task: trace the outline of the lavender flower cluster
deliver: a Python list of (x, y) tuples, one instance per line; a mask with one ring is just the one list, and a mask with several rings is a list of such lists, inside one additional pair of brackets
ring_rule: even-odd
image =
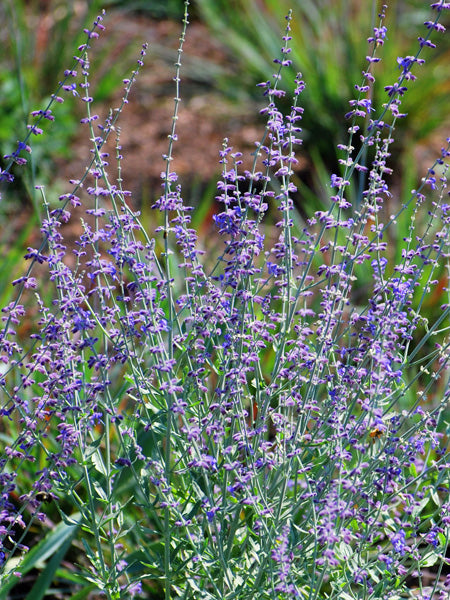
[[(399, 57), (399, 80), (387, 87), (383, 112), (374, 117), (371, 97), (375, 66), (386, 36), (384, 5), (369, 41), (371, 52), (349, 114), (349, 141), (342, 147), (341, 172), (331, 176), (331, 204), (304, 223), (294, 208), (296, 149), (301, 143), (301, 94), (306, 84), (298, 74), (292, 107), (285, 115), (280, 107), (282, 70), (290, 64), (290, 14), (274, 78), (260, 85), (268, 105), (261, 111), (267, 123), (263, 140), (257, 143), (252, 170), (242, 170), (241, 154), (225, 142), (220, 154), (221, 174), (216, 197), (221, 207), (213, 219), (223, 250), (215, 262), (203, 251), (172, 165), (176, 131), (182, 50), (187, 23), (187, 12), (177, 60), (175, 107), (160, 198), (152, 206), (160, 217), (154, 236), (146, 231), (119, 180), (111, 182), (105, 142), (116, 131), (117, 161), (122, 159), (117, 123), (146, 52), (143, 47), (134, 76), (126, 80), (123, 104), (99, 126), (89, 91), (89, 44), (104, 27), (99, 16), (60, 89), (86, 103), (86, 116), (82, 121), (92, 140), (92, 161), (53, 210), (43, 190), (42, 246), (27, 249), (28, 271), (13, 283), (19, 290), (17, 299), (2, 309), (1, 355), (0, 562), (2, 586), (23, 573), (34, 523), (48, 524), (44, 499), (54, 499), (64, 528), (76, 527), (78, 539), (83, 538), (82, 576), (109, 600), (149, 594), (152, 582), (160, 582), (166, 598), (356, 599), (399, 598), (421, 585), (424, 569), (434, 567), (434, 580), (421, 597), (445, 599), (450, 593), (448, 545), (450, 529), (448, 434), (449, 380), (448, 303), (434, 322), (427, 322), (421, 309), (449, 255), (450, 210), (447, 175), (450, 139), (421, 184), (393, 216), (386, 213), (390, 150), (403, 96), (413, 81), (423, 47), (434, 47), (429, 35), (445, 30), (438, 20), (450, 5), (442, 1), (431, 4), (436, 19), (425, 22), (428, 31), (415, 56)], [(73, 217), (70, 208), (86, 212), (75, 248), (65, 247), (63, 227)], [(400, 216), (410, 214), (408, 234), (402, 240), (400, 260), (394, 262), (389, 240)], [(41, 134), (40, 121), (54, 118), (49, 108), (35, 112), (30, 134)], [(349, 202), (357, 173), (367, 182), (356, 207)], [(29, 337), (22, 342), (17, 327), (37, 312)], [(9, 158), (22, 165), (22, 150), (31, 151), (26, 139)], [(371, 165), (363, 164), (364, 148), (372, 149)], [(273, 227), (266, 222), (275, 209), (280, 216)], [(0, 176), (7, 183), (12, 177), (8, 168)]]

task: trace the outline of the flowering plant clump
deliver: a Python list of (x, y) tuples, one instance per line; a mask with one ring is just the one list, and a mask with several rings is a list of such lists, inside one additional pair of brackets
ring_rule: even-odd
[[(311, 599), (448, 598), (450, 590), (448, 547), (450, 528), (448, 433), (449, 302), (443, 305), (439, 317), (427, 320), (422, 309), (448, 262), (450, 215), (447, 175), (450, 139), (422, 182), (392, 216), (385, 212), (385, 198), (390, 197), (388, 160), (403, 95), (413, 86), (423, 47), (435, 47), (429, 36), (444, 29), (439, 20), (450, 5), (442, 1), (431, 4), (434, 14), (414, 56), (398, 57), (399, 79), (388, 86), (382, 115), (372, 113), (371, 91), (386, 32), (383, 7), (369, 42), (371, 50), (349, 114), (349, 140), (342, 145), (341, 172), (332, 175), (330, 204), (303, 223), (293, 205), (295, 150), (301, 143), (301, 94), (306, 84), (298, 73), (292, 106), (285, 114), (280, 107), (282, 71), (289, 64), (290, 14), (275, 75), (260, 85), (268, 105), (261, 111), (267, 121), (263, 139), (256, 146), (252, 170), (241, 170), (241, 155), (225, 141), (220, 154), (221, 175), (216, 198), (221, 207), (214, 219), (221, 251), (215, 261), (203, 251), (172, 166), (180, 91), (181, 56), (187, 24), (187, 4), (176, 69), (176, 97), (161, 195), (152, 206), (161, 217), (154, 235), (145, 230), (122, 185), (118, 120), (145, 54), (144, 46), (135, 72), (126, 82), (123, 103), (100, 125), (89, 92), (89, 49), (103, 26), (99, 16), (59, 90), (79, 96), (87, 108), (83, 126), (89, 129), (93, 156), (83, 176), (60, 198), (61, 206), (53, 209), (43, 190), (42, 246), (28, 249), (29, 268), (14, 284), (19, 289), (17, 299), (2, 309), (4, 327), (1, 334), (0, 597), (4, 597), (32, 567), (43, 570), (35, 585), (70, 584), (77, 597), (245, 599)], [(81, 233), (73, 248), (65, 247), (63, 232), (73, 209), (85, 211)], [(104, 143), (115, 132), (119, 176), (112, 182)], [(50, 107), (35, 112), (30, 134), (41, 134), (40, 121), (54, 117)], [(408, 214), (408, 230), (393, 253), (398, 220)], [(20, 324), (35, 314), (31, 333), (23, 342), (18, 334)], [(23, 164), (22, 150), (31, 151), (26, 139), (9, 158)], [(355, 205), (351, 204), (357, 174), (365, 183)], [(277, 210), (279, 219), (271, 226), (267, 214)], [(8, 168), (0, 174), (5, 182), (12, 178)], [(364, 164), (367, 148), (373, 160)]]

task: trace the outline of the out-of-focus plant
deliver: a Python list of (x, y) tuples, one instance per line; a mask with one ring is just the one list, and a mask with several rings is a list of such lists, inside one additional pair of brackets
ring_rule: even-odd
[(108, 0), (106, 4), (107, 7), (117, 7), (124, 11), (136, 11), (155, 18), (174, 18), (179, 19), (183, 16), (184, 10), (184, 0)]

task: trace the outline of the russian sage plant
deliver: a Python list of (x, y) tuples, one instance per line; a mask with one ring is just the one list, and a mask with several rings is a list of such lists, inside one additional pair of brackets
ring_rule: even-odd
[[(221, 177), (217, 185), (217, 257), (206, 253), (190, 224), (192, 207), (185, 205), (173, 163), (180, 90), (181, 55), (188, 19), (186, 10), (175, 75), (175, 105), (160, 197), (154, 202), (155, 232), (145, 231), (122, 186), (119, 118), (145, 54), (145, 46), (131, 78), (126, 80), (123, 102), (100, 126), (89, 91), (89, 45), (103, 27), (99, 16), (79, 52), (77, 68), (68, 70), (59, 91), (79, 96), (87, 108), (82, 122), (92, 141), (92, 160), (55, 208), (42, 187), (42, 246), (27, 249), (28, 270), (16, 282), (18, 299), (2, 309), (1, 360), (0, 562), (2, 598), (30, 568), (37, 549), (48, 573), (55, 560), (54, 580), (70, 582), (78, 597), (220, 599), (321, 599), (450, 598), (448, 545), (450, 526), (448, 435), (449, 380), (448, 301), (432, 320), (422, 310), (448, 265), (450, 214), (447, 181), (449, 141), (409, 200), (390, 215), (385, 208), (391, 174), (388, 162), (403, 95), (414, 85), (423, 47), (435, 47), (429, 36), (445, 29), (438, 21), (450, 5), (442, 0), (431, 5), (433, 13), (415, 56), (398, 57), (399, 77), (387, 87), (383, 113), (374, 116), (369, 98), (386, 33), (384, 4), (369, 43), (367, 64), (348, 113), (349, 140), (341, 145), (341, 171), (331, 175), (330, 203), (304, 223), (293, 206), (295, 153), (301, 142), (302, 92), (306, 84), (298, 74), (291, 108), (283, 113), (282, 71), (289, 64), (290, 14), (274, 77), (260, 85), (266, 100), (264, 137), (256, 145), (252, 170), (241, 169), (241, 156), (225, 141), (220, 154)], [(83, 211), (82, 230), (73, 247), (64, 246), (64, 225)], [(115, 133), (118, 176), (111, 178), (106, 143)], [(30, 134), (41, 134), (40, 121), (54, 118), (49, 107), (33, 114)], [(9, 158), (20, 164), (30, 143), (26, 139)], [(399, 238), (398, 221), (408, 215), (408, 230)], [(356, 206), (348, 201), (363, 180)], [(402, 248), (396, 261), (393, 241)], [(7, 168), (1, 179), (12, 179)]]

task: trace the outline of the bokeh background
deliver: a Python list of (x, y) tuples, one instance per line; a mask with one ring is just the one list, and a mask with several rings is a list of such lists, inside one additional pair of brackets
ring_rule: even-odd
[[(336, 144), (346, 141), (348, 101), (355, 95), (354, 84), (360, 82), (369, 49), (367, 38), (378, 21), (376, 2), (349, 0), (193, 0), (190, 10), (190, 23), (183, 57), (180, 116), (173, 168), (180, 175), (185, 201), (197, 206), (193, 225), (205, 234), (209, 232), (210, 216), (214, 208), (215, 182), (219, 171), (218, 154), (225, 136), (236, 149), (244, 152), (244, 166), (250, 164), (255, 141), (260, 138), (264, 127), (258, 112), (265, 102), (256, 83), (269, 79), (274, 70), (273, 58), (278, 56), (287, 12), (293, 9), (291, 71), (285, 73), (284, 86), (292, 90), (295, 72), (301, 71), (308, 86), (304, 94), (303, 145), (295, 175), (299, 190), (295, 203), (304, 218), (328, 200), (329, 173), (338, 170)], [(0, 10), (0, 155), (9, 154), (25, 135), (30, 112), (44, 107), (65, 69), (70, 67), (75, 49), (85, 39), (82, 31), (104, 7), (106, 32), (93, 45), (91, 56), (91, 93), (95, 100), (93, 111), (104, 117), (111, 106), (117, 106), (122, 94), (122, 79), (132, 71), (142, 43), (149, 42), (146, 62), (120, 120), (124, 186), (133, 192), (132, 201), (150, 227), (154, 212), (148, 210), (160, 191), (160, 178), (173, 109), (174, 65), (185, 2), (180, 0), (2, 0)], [(48, 202), (58, 204), (57, 196), (67, 191), (68, 179), (79, 177), (89, 157), (89, 139), (78, 120), (83, 116), (81, 103), (69, 97), (64, 104), (55, 106), (55, 122), (46, 122), (44, 135), (33, 140), (33, 152), (26, 167), (14, 167), (15, 182), (3, 190), (0, 206), (0, 302), (3, 307), (12, 293), (10, 281), (23, 270), (22, 251), (39, 237), (40, 201), (34, 186), (45, 184)], [(416, 69), (417, 79), (402, 105), (409, 118), (398, 122), (392, 156), (392, 211), (416, 186), (449, 134), (450, 46), (448, 35), (435, 35), (437, 50), (424, 48), (425, 65)], [(396, 57), (416, 54), (418, 36), (427, 33), (422, 23), (432, 16), (428, 2), (417, 0), (394, 0), (389, 3), (386, 21), (388, 33), (380, 64), (375, 66), (374, 106), (381, 107), (386, 98), (383, 87), (394, 82), (399, 74)], [(65, 231), (68, 240), (78, 234), (74, 224)]]

